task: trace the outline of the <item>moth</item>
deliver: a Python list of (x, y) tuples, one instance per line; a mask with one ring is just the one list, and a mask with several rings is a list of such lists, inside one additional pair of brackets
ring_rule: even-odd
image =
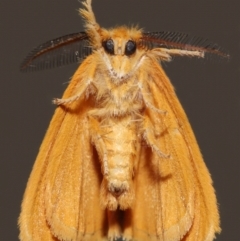
[(85, 32), (76, 33), (58, 38), (41, 45), (31, 52), (22, 65), (22, 69), (29, 70), (40, 69), (62, 65), (68, 62), (82, 61), (72, 78), (62, 98), (57, 98), (52, 101), (57, 107), (40, 149), (24, 194), (19, 221), (21, 241), (82, 241), (117, 240), (120, 236), (123, 240), (152, 241), (211, 241), (220, 230), (218, 206), (211, 178), (203, 159), (189, 122), (169, 80), (161, 66), (162, 62), (171, 60), (172, 56), (183, 56), (203, 58), (206, 53), (227, 57), (219, 46), (207, 40), (179, 33), (167, 32), (144, 32), (139, 28), (122, 26), (107, 30), (99, 26), (95, 19), (90, 0), (85, 0), (80, 13), (85, 21)]

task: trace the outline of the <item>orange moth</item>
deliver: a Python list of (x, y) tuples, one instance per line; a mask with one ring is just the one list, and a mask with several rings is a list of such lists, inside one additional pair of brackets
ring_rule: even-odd
[(220, 230), (217, 202), (210, 175), (204, 163), (197, 143), (187, 118), (177, 98), (173, 88), (160, 63), (171, 60), (171, 56), (176, 55), (202, 58), (207, 53), (227, 57), (218, 46), (206, 40), (179, 33), (163, 32), (146, 33), (136, 27), (128, 28), (123, 26), (108, 30), (99, 26), (95, 19), (91, 6), (91, 0), (86, 0), (79, 12), (85, 21), (85, 31), (65, 36), (48, 42), (35, 49), (23, 63), (22, 68), (28, 70), (61, 65), (68, 61), (83, 60), (74, 75), (62, 98), (53, 100), (54, 104), (58, 105), (43, 142), (29, 179), (23, 200), (19, 221), (21, 241), (85, 241), (116, 240), (122, 236), (122, 240), (153, 241), (211, 241)]

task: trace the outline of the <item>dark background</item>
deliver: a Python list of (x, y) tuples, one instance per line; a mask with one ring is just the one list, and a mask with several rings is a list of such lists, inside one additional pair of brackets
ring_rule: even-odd
[[(201, 0), (197, 1), (187, 0), (150, 0), (132, 1), (126, 0), (93, 0), (93, 7), (98, 21), (102, 26), (107, 27), (123, 24), (138, 24), (148, 31), (155, 31), (164, 30), (185, 32), (212, 39), (227, 50), (231, 56), (230, 61), (214, 60), (206, 60), (202, 61), (197, 59), (177, 58), (172, 62), (163, 65), (175, 87), (180, 100), (189, 118), (197, 138), (206, 163), (211, 172), (219, 203), (223, 230), (216, 240), (221, 241), (236, 241), (240, 240), (239, 230), (240, 226), (240, 214), (239, 210), (240, 200), (240, 164), (240, 126), (240, 23), (239, 0)], [(0, 117), (1, 125), (1, 143), (0, 147), (1, 175), (1, 209), (0, 240), (11, 241), (18, 240), (17, 220), (20, 210), (21, 199), (33, 164), (42, 140), (55, 108), (51, 103), (52, 97), (61, 97), (62, 93), (66, 87), (66, 83), (78, 65), (66, 66), (61, 68), (25, 74), (19, 72), (19, 64), (31, 49), (46, 41), (66, 34), (83, 30), (82, 23), (76, 9), (82, 5), (76, 0), (67, 0), (55, 1), (43, 0), (39, 1), (27, 0), (21, 1), (1, 0), (0, 5), (1, 51), (1, 76), (0, 83), (1, 113)]]

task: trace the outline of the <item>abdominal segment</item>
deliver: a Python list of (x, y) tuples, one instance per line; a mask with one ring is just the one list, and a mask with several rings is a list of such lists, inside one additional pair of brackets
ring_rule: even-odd
[(134, 166), (138, 160), (138, 155), (139, 143), (138, 126), (137, 122), (133, 120), (133, 116), (118, 117), (112, 117), (105, 120), (100, 124), (98, 120), (92, 118), (90, 121), (90, 127), (92, 130), (92, 139), (98, 153), (102, 166), (103, 180), (101, 186), (101, 203), (104, 208), (108, 208), (110, 210), (115, 210), (118, 208), (124, 210), (131, 207), (134, 200), (133, 178)]

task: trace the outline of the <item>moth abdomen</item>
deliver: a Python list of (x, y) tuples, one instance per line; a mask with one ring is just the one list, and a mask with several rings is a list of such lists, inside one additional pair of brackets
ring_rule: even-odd
[(104, 192), (101, 196), (103, 206), (107, 207), (111, 210), (115, 210), (119, 206), (122, 210), (130, 207), (134, 198), (134, 191), (132, 185), (133, 174), (137, 159), (137, 150), (139, 149), (140, 141), (138, 134), (137, 136), (138, 123), (134, 122), (131, 115), (124, 116), (126, 117), (116, 118), (112, 117), (104, 120), (104, 123), (99, 123), (95, 118), (95, 126), (98, 125), (98, 130), (100, 134), (98, 139), (95, 139), (93, 144), (95, 145), (102, 163), (103, 180)]

